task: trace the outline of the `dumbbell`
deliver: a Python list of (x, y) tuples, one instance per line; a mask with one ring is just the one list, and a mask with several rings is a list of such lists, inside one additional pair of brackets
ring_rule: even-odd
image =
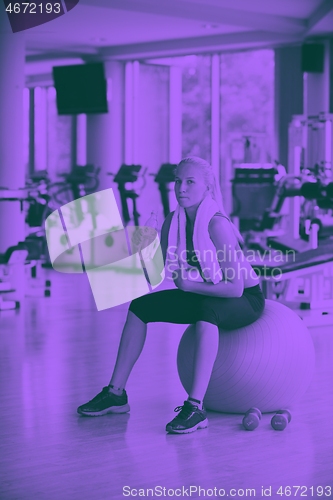
[(242, 422), (245, 429), (251, 431), (252, 431), (257, 428), (261, 419), (261, 413), (259, 409), (255, 408), (250, 408), (245, 414), (245, 415)]
[(291, 414), (289, 410), (280, 410), (272, 417), (271, 422), (273, 429), (281, 431), (285, 429), (290, 421), (291, 421)]

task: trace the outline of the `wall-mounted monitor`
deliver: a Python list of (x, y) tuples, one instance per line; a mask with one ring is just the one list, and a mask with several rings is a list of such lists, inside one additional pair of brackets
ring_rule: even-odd
[(302, 71), (303, 72), (318, 73), (322, 73), (324, 70), (324, 45), (316, 43), (307, 43), (302, 45), (301, 59)]
[(69, 115), (85, 113), (85, 114), (94, 113), (108, 113), (107, 98), (107, 83), (105, 77), (103, 63), (90, 63), (77, 65), (57, 66), (53, 67), (53, 75), (54, 83), (57, 95), (57, 107), (59, 115)]

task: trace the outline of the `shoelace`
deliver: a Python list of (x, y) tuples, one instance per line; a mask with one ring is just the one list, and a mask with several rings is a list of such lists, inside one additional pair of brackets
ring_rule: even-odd
[(94, 402), (98, 400), (102, 397), (103, 398), (107, 396), (108, 392), (108, 387), (103, 387), (102, 391), (94, 397), (91, 401), (92, 402)]
[[(94, 400), (99, 400), (100, 398), (104, 398), (108, 397), (111, 393), (109, 393), (109, 387), (107, 386), (105, 387), (103, 387), (102, 391), (98, 395), (93, 398), (92, 402), (96, 401)], [(113, 392), (112, 394), (114, 395)]]
[(183, 406), (179, 406), (174, 409), (175, 412), (180, 412), (178, 416), (179, 417), (184, 418), (185, 420), (189, 418), (192, 414), (194, 411), (198, 409), (198, 406), (190, 404), (185, 404), (188, 402), (185, 402)]
[(102, 391), (89, 401), (89, 405), (91, 403), (95, 403), (100, 400), (101, 396), (103, 398), (107, 396), (108, 388), (109, 387), (103, 387)]

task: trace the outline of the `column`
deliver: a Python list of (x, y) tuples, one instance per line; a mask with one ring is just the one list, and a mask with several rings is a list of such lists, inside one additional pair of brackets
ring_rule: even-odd
[(119, 169), (124, 160), (124, 121), (123, 117), (124, 105), (124, 67), (123, 63), (116, 61), (107, 61), (105, 64), (105, 73), (108, 83), (108, 113), (96, 114), (87, 114), (87, 164), (93, 164), (97, 167), (101, 167), (100, 178), (100, 190), (111, 187), (112, 183), (112, 177), (108, 176), (106, 172), (111, 172), (116, 173)]
[(139, 138), (140, 116), (139, 118), (140, 95), (139, 87), (140, 81), (140, 65), (138, 61), (133, 61), (133, 84), (132, 88), (133, 92), (133, 105), (132, 109), (133, 113), (132, 120), (133, 131), (132, 136), (132, 147), (133, 155), (132, 160), (133, 164), (140, 164), (140, 154), (139, 150), (140, 146)]
[(213, 168), (218, 180), (220, 175), (220, 57), (217, 53), (212, 56), (211, 67), (211, 164)]
[(124, 108), (125, 119), (124, 127), (124, 160), (125, 164), (133, 164), (133, 62), (127, 62), (125, 66), (125, 79), (124, 84), (125, 88), (124, 103), (125, 110)]
[(125, 164), (140, 164), (139, 155), (139, 91), (140, 65), (138, 61), (133, 62), (127, 62), (125, 66), (125, 82), (124, 80), (125, 92), (124, 101), (125, 109), (124, 138), (124, 158)]
[[(23, 160), (23, 100), (24, 78), (25, 50), (24, 33), (12, 33), (3, 2), (0, 3), (0, 66), (1, 70), (0, 89), (0, 187), (15, 189), (25, 186), (25, 174)], [(4, 253), (9, 246), (15, 245), (25, 237), (24, 232), (25, 227), (24, 216), (20, 209), (20, 203), (14, 201), (6, 202), (0, 201), (0, 253)]]
[(283, 47), (275, 50), (275, 140), (274, 157), (283, 165), (288, 169), (288, 128), (294, 114), (303, 114), (303, 74), (301, 68), (301, 47)]
[(329, 112), (333, 114), (333, 38), (330, 38), (329, 45)]
[(171, 66), (169, 70), (169, 163), (174, 164), (178, 164), (182, 157), (182, 67)]

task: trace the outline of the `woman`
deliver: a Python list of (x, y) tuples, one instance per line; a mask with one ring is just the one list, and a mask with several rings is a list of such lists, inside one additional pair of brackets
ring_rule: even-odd
[[(192, 156), (183, 159), (176, 168), (175, 192), (178, 203), (177, 210), (166, 217), (161, 232), (161, 246), (167, 273), (173, 272), (174, 289), (158, 291), (141, 297), (131, 302), (121, 339), (115, 367), (110, 383), (92, 400), (78, 408), (78, 413), (91, 416), (128, 412), (129, 408), (125, 386), (132, 369), (142, 350), (146, 338), (147, 324), (151, 322), (166, 322), (182, 324), (195, 324), (195, 350), (192, 387), (186, 402), (174, 410), (180, 413), (166, 427), (167, 432), (186, 433), (208, 426), (206, 412), (202, 404), (218, 350), (219, 338), (219, 328), (234, 329), (250, 324), (259, 318), (264, 308), (265, 300), (259, 286), (259, 281), (249, 263), (245, 260), (239, 245), (241, 235), (224, 213), (221, 194), (211, 166), (205, 160)], [(158, 256), (145, 264), (150, 281), (154, 284), (156, 274), (160, 278)]]

